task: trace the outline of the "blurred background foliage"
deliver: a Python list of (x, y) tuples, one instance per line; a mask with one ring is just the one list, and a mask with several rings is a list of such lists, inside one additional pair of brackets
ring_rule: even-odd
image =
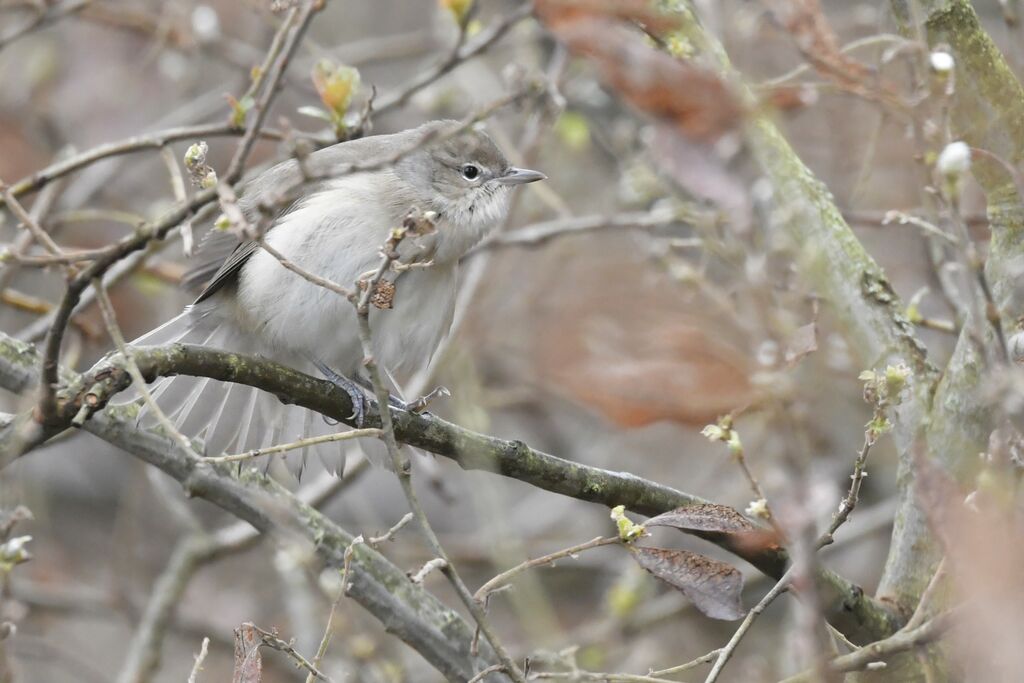
[[(700, 436), (702, 427), (735, 409), (749, 464), (772, 501), (798, 500), (824, 525), (844, 492), (872, 409), (862, 400), (861, 364), (828, 311), (792, 274), (792, 245), (770, 235), (771, 190), (735, 132), (726, 132), (708, 149), (715, 163), (689, 169), (718, 197), (738, 196), (747, 227), (723, 218), (722, 204), (681, 193), (660, 163), (657, 127), (611, 87), (596, 62), (568, 54), (537, 21), (526, 18), (485, 51), (371, 120), (376, 133), (477, 111), (529, 75), (543, 74), (558, 86), (541, 105), (505, 109), (487, 125), (518, 164), (542, 169), (551, 180), (520, 194), (502, 237), (551, 221), (639, 212), (673, 217), (644, 227), (608, 227), (522, 244), (495, 244), (469, 256), (465, 273), (475, 281), (461, 324), (435, 365), (433, 378), (454, 393), (434, 410), (462, 426), (527, 443), (565, 458), (640, 475), (743, 510), (754, 496), (727, 449)], [(264, 1), (93, 0), (14, 40), (5, 40), (36, 13), (38, 2), (0, 0), (0, 179), (9, 184), (75, 151), (172, 126), (226, 121), (239, 106), (278, 21)], [(183, 525), (168, 509), (169, 483), (86, 433), (61, 438), (3, 471), (1, 506), (26, 505), (35, 519), (18, 523), (35, 558), (10, 576), (1, 615), (19, 626), (5, 653), (18, 681), (110, 681), (122, 665), (123, 650)], [(718, 0), (697, 3), (705, 23), (755, 90), (781, 105), (772, 115), (802, 159), (825, 184), (860, 239), (923, 320), (949, 319), (950, 312), (937, 292), (921, 230), (883, 217), (923, 205), (922, 147), (905, 119), (808, 68), (793, 37), (761, 2)], [(494, 597), (490, 613), (515, 650), (598, 670), (647, 672), (696, 657), (727, 642), (735, 626), (707, 619), (617, 551), (600, 549), (523, 576), (514, 591)], [(347, 133), (346, 112), (360, 112), (372, 90), (384, 101), (449, 53), (466, 3), (329, 0), (292, 65), (267, 123), (272, 127), (327, 136)], [(185, 680), (202, 636), (213, 640), (203, 680), (226, 680), (231, 671), (231, 633), (243, 620), (277, 628), (303, 652), (316, 651), (331, 598), (313, 563), (263, 543), (202, 569), (186, 591), (164, 644), (159, 681)], [(446, 547), (474, 586), (515, 562), (611, 532), (606, 510), (425, 457), (417, 460), (425, 503)], [(100, 247), (167, 209), (175, 200), (159, 153), (107, 159), (60, 181), (44, 221), (63, 246)], [(858, 511), (824, 562), (873, 592), (884, 564), (896, 491), (896, 451), (884, 437), (874, 451)], [(357, 607), (342, 603), (334, 620), (334, 642), (324, 667), (341, 681), (427, 681), (438, 675)], [(190, 297), (176, 285), (188, 262), (178, 239), (110, 291), (126, 334), (131, 339), (176, 314)], [(841, 44), (859, 41), (856, 58), (904, 89), (908, 72), (888, 3), (824, 0), (821, 4)], [(392, 474), (370, 469), (325, 508), (346, 528), (374, 535), (391, 526), (406, 510)], [(790, 613), (780, 600), (744, 642), (725, 680), (761, 681), (792, 673)], [(62, 291), (61, 277), (35, 268), (0, 274), (4, 286), (38, 299), (36, 308), (6, 299), (0, 310), (0, 330), (24, 334)], [(111, 348), (97, 309), (76, 316), (68, 362), (86, 368)], [(974, 5), (1018, 76), (1024, 59), (1024, 36), (995, 0)], [(480, 0), (467, 28), (470, 38), (515, 10), (513, 0)], [(414, 570), (430, 557), (412, 537), (401, 535), (384, 550), (397, 565)], [(960, 207), (977, 239), (985, 241), (984, 197), (968, 180)], [(922, 326), (917, 330), (940, 368), (952, 350), (955, 336)], [(209, 138), (211, 166), (225, 167), (236, 144), (231, 138)], [(285, 657), (267, 656), (268, 680), (300, 678)], [(251, 165), (265, 164), (288, 150), (267, 140), (257, 144)], [(659, 541), (727, 557), (705, 543), (658, 534)], [(745, 565), (750, 606), (769, 585)], [(223, 513), (198, 502), (203, 518), (222, 525)], [(447, 585), (433, 576), (428, 586), (454, 605)], [(15, 227), (8, 219), (2, 241), (12, 242)], [(180, 160), (190, 141), (170, 146)]]

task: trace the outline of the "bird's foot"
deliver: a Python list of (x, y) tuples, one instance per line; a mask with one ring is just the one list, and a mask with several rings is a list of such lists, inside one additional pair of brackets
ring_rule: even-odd
[(357, 383), (345, 376), (335, 371), (325, 364), (319, 361), (314, 361), (315, 366), (328, 380), (347, 393), (351, 400), (353, 408), (353, 413), (349, 418), (354, 419), (356, 428), (361, 428), (364, 423), (368, 400), (363, 390)]

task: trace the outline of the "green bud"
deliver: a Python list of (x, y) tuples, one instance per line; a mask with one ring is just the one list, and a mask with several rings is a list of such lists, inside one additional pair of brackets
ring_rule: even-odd
[(218, 182), (218, 177), (216, 171), (210, 167), (200, 180), (200, 187), (203, 189), (210, 189), (216, 186)]
[(206, 141), (200, 141), (191, 145), (186, 152), (184, 158), (184, 164), (190, 171), (200, 167), (206, 163), (206, 157), (209, 149)]
[(643, 536), (646, 532), (643, 526), (635, 523), (625, 515), (625, 508), (622, 504), (613, 508), (610, 513), (611, 519), (615, 521), (617, 526), (619, 538), (624, 542), (629, 543)]

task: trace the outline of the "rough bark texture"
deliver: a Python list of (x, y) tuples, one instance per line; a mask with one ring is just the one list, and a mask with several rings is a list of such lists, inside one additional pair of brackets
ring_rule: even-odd
[[(988, 34), (984, 31), (970, 2), (964, 0), (934, 1), (918, 3), (924, 11), (924, 32), (930, 46), (947, 45), (956, 61), (956, 89), (951, 116), (952, 134), (974, 147), (994, 153), (1018, 168), (1024, 158), (1024, 91)], [(960, 338), (936, 394), (928, 420), (926, 437), (928, 456), (964, 485), (971, 485), (979, 467), (978, 453), (986, 449), (993, 411), (979, 394), (984, 377), (983, 362), (966, 332)], [(1024, 311), (1009, 274), (1015, 264), (1018, 268), (1024, 258), (1024, 209), (1012, 176), (996, 161), (975, 157), (972, 172), (986, 194), (992, 242), (985, 270), (1006, 329), (1013, 329), (1014, 322)], [(901, 467), (901, 495), (889, 557), (878, 594), (907, 610), (912, 609), (939, 562), (941, 551), (927, 525), (924, 512), (913, 498), (913, 470), (906, 456)], [(904, 0), (895, 0), (892, 5), (905, 33), (915, 33), (908, 6)]]

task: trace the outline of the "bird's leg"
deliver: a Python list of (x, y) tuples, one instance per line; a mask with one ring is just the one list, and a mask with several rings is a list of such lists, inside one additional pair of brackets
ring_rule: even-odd
[(353, 406), (353, 413), (351, 417), (355, 419), (356, 427), (363, 427), (367, 405), (367, 398), (360, 385), (347, 377), (335, 371), (321, 361), (313, 360), (314, 365), (326, 378), (349, 395)]

